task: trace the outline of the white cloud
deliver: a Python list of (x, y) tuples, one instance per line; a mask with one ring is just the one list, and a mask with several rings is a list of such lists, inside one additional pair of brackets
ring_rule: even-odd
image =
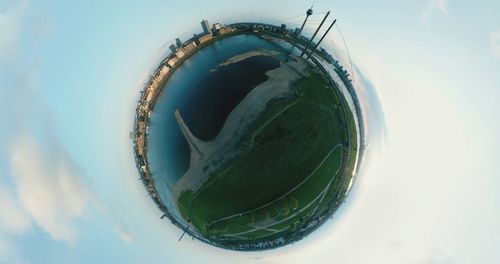
[(13, 259), (18, 259), (17, 256), (17, 252), (16, 248), (11, 242), (0, 235), (0, 263), (7, 263), (12, 262)]
[(111, 221), (111, 225), (114, 232), (120, 239), (126, 243), (133, 243), (136, 239), (136, 233), (131, 230), (130, 226), (126, 221), (126, 217), (122, 214), (124, 210), (119, 210), (116, 204), (109, 203), (106, 207), (100, 207), (98, 208), (101, 212), (109, 217)]
[(19, 35), (21, 28), (22, 20), (24, 12), (27, 6), (27, 1), (22, 1), (19, 3), (8, 7), (0, 6), (0, 37), (0, 57), (0, 62), (4, 61), (13, 54), (17, 47)]
[(443, 251), (436, 249), (432, 251), (430, 255), (420, 261), (416, 262), (419, 264), (450, 264), (459, 263), (454, 259), (444, 253)]
[(0, 185), (0, 263), (5, 263), (12, 262), (13, 259), (19, 260), (19, 257), (17, 253), (17, 249), (11, 241), (11, 237), (17, 235), (27, 232), (31, 226), (31, 221), (28, 215), (27, 215), (19, 204), (15, 196), (12, 191)]
[(448, 9), (447, 4), (448, 6), (448, 0), (428, 0), (428, 3), (421, 15), (421, 19), (424, 20), (428, 20), (435, 11), (438, 11), (445, 15), (448, 15)]
[(29, 228), (31, 224), (29, 217), (22, 209), (15, 196), (10, 190), (0, 186), (0, 234), (18, 234), (26, 232)]
[(134, 242), (135, 238), (134, 234), (125, 226), (122, 224), (116, 222), (114, 223), (113, 224), (113, 229), (120, 239), (127, 243), (131, 243)]
[(81, 171), (69, 157), (68, 153), (62, 148), (56, 145), (50, 146), (50, 152), (46, 149), (42, 148), (40, 143), (30, 136), (23, 136), (14, 141), (10, 159), (11, 172), (13, 177), (20, 204), (35, 222), (40, 227), (54, 239), (74, 242), (78, 232), (73, 221), (82, 216), (90, 199), (90, 195), (81, 179), (82, 175)]
[[(26, 234), (30, 228), (37, 227), (55, 240), (75, 242), (79, 232), (77, 222), (94, 203), (94, 199), (83, 179), (83, 172), (59, 140), (54, 128), (56, 124), (53, 119), (51, 111), (40, 92), (37, 80), (38, 67), (44, 62), (36, 52), (36, 48), (44, 38), (32, 38), (51, 32), (46, 31), (45, 19), (34, 12), (27, 1), (14, 1), (0, 6), (0, 70), (0, 79), (2, 87), (0, 99), (0, 119), (5, 122), (0, 128), (0, 149), (8, 160), (10, 171), (10, 177), (0, 179), (4, 189), (9, 186), (9, 190), (0, 189), (0, 240), (5, 251), (15, 248), (14, 237)], [(25, 39), (33, 40), (25, 43)]]
[(496, 59), (500, 59), (500, 30), (493, 32), (490, 34), (490, 43), (492, 51), (493, 54)]
[[(31, 220), (54, 240), (60, 240), (72, 243), (76, 242), (79, 232), (77, 223), (91, 207), (99, 209), (100, 205), (84, 180), (83, 172), (69, 154), (52, 135), (50, 129), (45, 129), (44, 133), (50, 135), (41, 142), (34, 136), (29, 134), (16, 137), (11, 144), (10, 159), (11, 174), (15, 186), (17, 197), (10, 197), (15, 199), (6, 199), (5, 208), (13, 209), (11, 215), (7, 220), (10, 224), (9, 233), (13, 233), (13, 230), (21, 230), (16, 234), (22, 234), (22, 231), (27, 229), (25, 221), (29, 224)], [(112, 219), (112, 228), (119, 238), (128, 243), (132, 243), (136, 238), (127, 226), (118, 219), (106, 208), (101, 208)], [(21, 208), (16, 213), (13, 208)], [(12, 222), (17, 219), (17, 226)], [(0, 210), (3, 205), (0, 201)], [(0, 195), (0, 199), (4, 196)]]

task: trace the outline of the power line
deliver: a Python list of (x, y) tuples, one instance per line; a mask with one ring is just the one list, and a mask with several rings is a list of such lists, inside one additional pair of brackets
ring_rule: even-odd
[(352, 80), (354, 84), (355, 78), (353, 68), (352, 60), (350, 55), (348, 47), (344, 37), (340, 28), (337, 23), (337, 28), (343, 41), (344, 45), (346, 49), (349, 60), (350, 66), (351, 68)]

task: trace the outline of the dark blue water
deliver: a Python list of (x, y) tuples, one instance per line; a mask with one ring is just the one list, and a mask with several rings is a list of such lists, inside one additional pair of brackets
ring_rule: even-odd
[(270, 56), (254, 56), (239, 62), (219, 67), (215, 70), (210, 72), (203, 77), (201, 77), (199, 82), (192, 86), (196, 94), (191, 94), (189, 104), (185, 108), (180, 107), (181, 112), (192, 133), (197, 137), (205, 141), (213, 139), (222, 128), (229, 114), (246, 95), (255, 87), (268, 79), (265, 73), (270, 70), (278, 68), (280, 64), (278, 60)]
[[(234, 108), (253, 88), (267, 79), (266, 72), (279, 66), (279, 61), (271, 56), (256, 56), (225, 66), (217, 67), (218, 65), (239, 54), (262, 49), (276, 51), (285, 56), (287, 50), (272, 42), (253, 35), (239, 35), (218, 41), (204, 48), (196, 53), (179, 67), (166, 84), (157, 101), (151, 117), (148, 139), (148, 156), (153, 178), (157, 189), (160, 194), (164, 195), (169, 192), (169, 186), (173, 186), (189, 167), (190, 151), (188, 145), (181, 132), (174, 116), (175, 108), (179, 109), (185, 121), (195, 136), (204, 140), (209, 140), (215, 137), (222, 127), (228, 115)], [(169, 197), (162, 197), (165, 202)]]

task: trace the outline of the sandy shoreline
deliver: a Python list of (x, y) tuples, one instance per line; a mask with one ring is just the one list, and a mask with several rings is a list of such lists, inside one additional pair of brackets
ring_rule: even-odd
[(279, 54), (279, 52), (267, 50), (258, 50), (254, 51), (250, 51), (242, 54), (237, 55), (218, 65), (217, 67), (227, 66), (231, 64), (236, 63), (255, 56), (275, 56)]
[[(280, 67), (267, 72), (268, 80), (254, 88), (233, 110), (229, 115), (223, 127), (217, 136), (213, 140), (206, 142), (200, 140), (193, 136), (182, 119), (182, 113), (176, 113), (177, 120), (185, 137), (189, 144), (191, 152), (190, 166), (184, 175), (179, 180), (174, 187), (175, 198), (177, 199), (183, 191), (190, 190), (195, 191), (201, 187), (208, 179), (211, 173), (219, 170), (221, 165), (240, 154), (244, 148), (238, 147), (252, 122), (265, 110), (268, 102), (276, 98), (289, 96), (295, 94), (295, 89), (292, 84), (304, 74), (304, 70), (308, 67), (307, 62), (299, 59), (286, 62), (280, 61)], [(269, 52), (263, 51), (252, 51), (233, 57), (221, 65), (226, 65), (240, 61), (254, 56), (263, 55), (276, 56)], [(212, 165), (216, 159), (216, 165)]]

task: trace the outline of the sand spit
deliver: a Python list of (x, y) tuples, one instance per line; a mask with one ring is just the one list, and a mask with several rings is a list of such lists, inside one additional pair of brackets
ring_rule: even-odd
[[(293, 96), (296, 92), (293, 83), (306, 74), (305, 69), (309, 66), (307, 62), (300, 58), (296, 58), (287, 62), (280, 61), (280, 67), (267, 72), (268, 80), (254, 88), (233, 110), (228, 117), (223, 127), (217, 136), (211, 141), (203, 141), (195, 137), (184, 122), (181, 114), (177, 109), (175, 113), (178, 123), (184, 136), (188, 142), (191, 149), (190, 166), (186, 172), (178, 181), (173, 188), (176, 200), (182, 192), (189, 190), (195, 191), (201, 187), (208, 179), (211, 173), (219, 170), (220, 166), (225, 166), (226, 162), (242, 153), (245, 149), (244, 137), (248, 134), (247, 130), (254, 120), (266, 109), (267, 103), (273, 99)], [(230, 61), (234, 63), (250, 57), (264, 54), (274, 56), (279, 55), (264, 51), (254, 51), (236, 56), (227, 61), (226, 64)]]
[(255, 56), (275, 56), (279, 54), (280, 53), (276, 51), (266, 50), (258, 50), (254, 51), (250, 51), (242, 54), (237, 55), (218, 65), (216, 68), (224, 66), (227, 66), (231, 64), (236, 63)]

